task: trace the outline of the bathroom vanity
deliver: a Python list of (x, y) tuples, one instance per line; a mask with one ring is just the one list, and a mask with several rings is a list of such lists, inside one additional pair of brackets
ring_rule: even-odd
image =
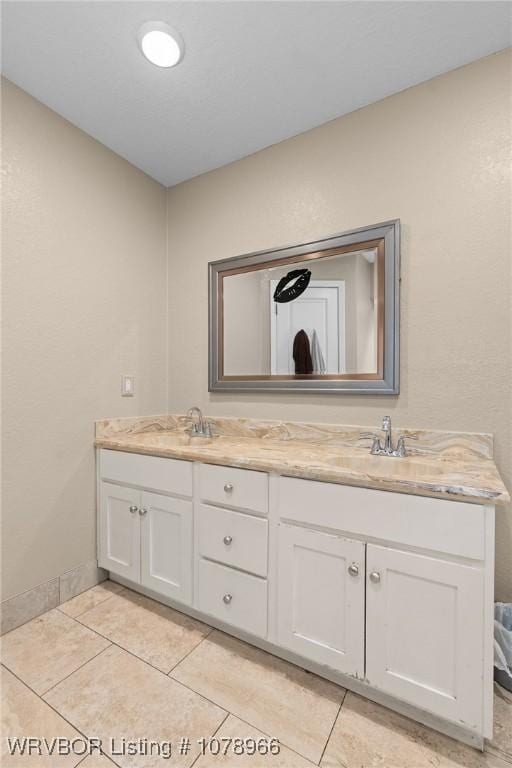
[(492, 734), (493, 649), (494, 505), (509, 498), (492, 460), (492, 441), (489, 436), (404, 431), (405, 441), (416, 436), (409, 458), (372, 457), (359, 429), (214, 419), (212, 440), (189, 437), (184, 417), (147, 418), (97, 422), (98, 522), (98, 560), (112, 578), (400, 712), (478, 747)]

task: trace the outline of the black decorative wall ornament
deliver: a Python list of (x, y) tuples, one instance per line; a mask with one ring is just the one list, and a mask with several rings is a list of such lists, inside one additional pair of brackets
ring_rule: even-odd
[[(304, 292), (308, 286), (311, 278), (311, 271), (307, 269), (297, 269), (289, 272), (281, 279), (276, 287), (273, 296), (274, 301), (278, 303), (286, 303), (294, 300)], [(289, 287), (285, 287), (290, 283)]]

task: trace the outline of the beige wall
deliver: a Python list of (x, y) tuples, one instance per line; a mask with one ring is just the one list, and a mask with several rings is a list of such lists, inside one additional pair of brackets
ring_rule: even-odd
[[(3, 93), (3, 331), (4, 411), (3, 598), (7, 598), (95, 557), (93, 421), (97, 417), (160, 412), (182, 410), (197, 402), (209, 413), (373, 425), (388, 411), (398, 425), (494, 432), (498, 464), (510, 489), (512, 485), (512, 410), (510, 172), (511, 59), (510, 52), (479, 61), (168, 191), (169, 322), (166, 330), (166, 193), (162, 187), (11, 84), (5, 82)], [(400, 216), (403, 225), (402, 388), (398, 398), (246, 394), (207, 394), (207, 261), (306, 240)], [(512, 525), (510, 508), (500, 508), (497, 517), (497, 598), (512, 600)], [(125, 372), (137, 376), (137, 397), (120, 399), (120, 377)]]
[[(512, 490), (512, 414), (510, 170), (511, 57), (509, 52), (482, 60), (394, 96), (225, 167), (175, 187), (168, 192), (169, 300), (169, 394), (171, 410), (181, 410), (198, 403), (207, 413), (371, 425), (378, 425), (383, 414), (390, 413), (399, 426), (494, 432), (497, 462), (508, 486)], [(403, 222), (402, 264), (401, 396), (380, 397), (252, 394), (207, 394), (207, 261), (313, 239), (397, 217)], [(510, 507), (497, 510), (497, 598), (512, 600), (512, 519)]]
[[(3, 310), (3, 414), (3, 598), (10, 597), (95, 557), (95, 494), (93, 419), (106, 416), (161, 412), (166, 409), (166, 358), (165, 333), (166, 291), (165, 189), (116, 155), (8, 82), (3, 82)], [(123, 373), (136, 375), (137, 396), (132, 399), (120, 398), (120, 380)]]

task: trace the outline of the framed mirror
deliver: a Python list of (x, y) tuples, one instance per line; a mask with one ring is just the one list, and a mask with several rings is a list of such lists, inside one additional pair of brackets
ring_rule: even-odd
[(209, 391), (323, 392), (365, 394), (399, 394), (399, 303), (400, 237), (399, 221), (395, 220), (335, 235), (319, 241), (209, 262)]

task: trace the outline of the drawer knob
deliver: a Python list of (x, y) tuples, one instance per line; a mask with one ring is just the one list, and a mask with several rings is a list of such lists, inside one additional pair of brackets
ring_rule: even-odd
[(139, 515), (142, 516), (146, 515), (147, 513), (147, 509), (143, 508), (139, 509)]
[(380, 573), (376, 571), (372, 571), (369, 576), (371, 582), (375, 583), (379, 583), (381, 581), (381, 577)]
[(226, 536), (224, 536), (223, 541), (224, 544), (228, 546), (231, 545), (232, 541), (232, 537), (228, 535)]
[(348, 570), (349, 574), (354, 577), (358, 576), (359, 574), (359, 568), (357, 564), (353, 563), (349, 565)]
[(130, 513), (136, 513), (138, 511), (138, 507), (135, 505), (131, 505), (129, 508)]
[(233, 491), (234, 487), (232, 483), (226, 483), (224, 486), (224, 490), (226, 493), (230, 493)]
[(223, 596), (223, 602), (228, 605), (229, 604), (231, 603), (232, 599), (233, 599), (231, 594), (228, 593)]

